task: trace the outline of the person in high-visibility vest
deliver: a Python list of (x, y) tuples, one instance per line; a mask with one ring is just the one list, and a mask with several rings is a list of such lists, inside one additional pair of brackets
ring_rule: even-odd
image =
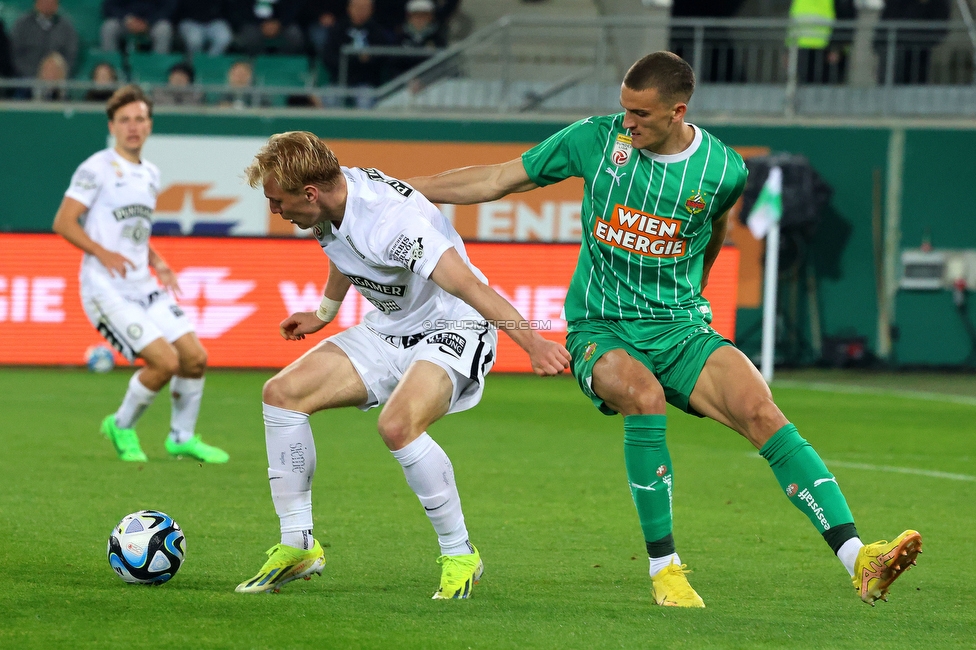
[(826, 83), (843, 83), (846, 77), (846, 65), (847, 53), (852, 35), (851, 30), (843, 30), (839, 38), (835, 38), (833, 22), (838, 19), (852, 19), (856, 17), (856, 11), (851, 0), (792, 0), (789, 15), (792, 22), (787, 34), (786, 46), (799, 48), (798, 68), (800, 79), (805, 82)]

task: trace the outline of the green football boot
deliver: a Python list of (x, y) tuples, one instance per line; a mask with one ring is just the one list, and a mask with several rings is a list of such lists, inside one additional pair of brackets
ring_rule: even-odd
[(216, 447), (204, 443), (200, 437), (196, 434), (184, 443), (175, 443), (172, 439), (168, 437), (165, 443), (165, 449), (171, 456), (178, 457), (190, 457), (202, 462), (219, 464), (228, 462), (229, 456), (226, 452)]
[(134, 428), (121, 428), (116, 425), (115, 414), (105, 416), (100, 428), (101, 433), (112, 442), (120, 459), (129, 462), (146, 462), (148, 458), (141, 448), (138, 437)]

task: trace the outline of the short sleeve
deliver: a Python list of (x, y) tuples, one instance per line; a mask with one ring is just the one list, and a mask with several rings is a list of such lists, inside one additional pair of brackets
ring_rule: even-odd
[(402, 267), (426, 279), (430, 276), (440, 258), (453, 244), (417, 211), (405, 210), (393, 220), (390, 221), (388, 226), (377, 230), (369, 246), (371, 254), (383, 264)]
[(87, 161), (79, 166), (73, 175), (68, 189), (65, 193), (65, 196), (78, 201), (88, 208), (93, 204), (102, 186), (102, 175), (97, 167), (91, 161)]
[(745, 187), (748, 176), (748, 170), (743, 160), (737, 153), (730, 149), (730, 165), (735, 173), (727, 184), (730, 185), (730, 191), (727, 197), (725, 198), (719, 211), (714, 214), (712, 218), (719, 218), (734, 206), (743, 192)]
[(586, 149), (591, 147), (595, 134), (592, 125), (591, 117), (573, 124), (554, 134), (522, 155), (522, 162), (528, 176), (536, 185), (546, 186), (568, 178), (582, 176), (582, 160)]

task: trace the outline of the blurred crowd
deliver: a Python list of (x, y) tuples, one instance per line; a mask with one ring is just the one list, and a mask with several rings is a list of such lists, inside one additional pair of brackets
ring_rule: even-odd
[[(280, 55), (307, 57), (309, 74), (318, 76), (316, 84), (336, 83), (341, 76), (349, 87), (375, 87), (420, 63), (447, 44), (447, 25), (461, 0), (172, 0), (103, 0), (100, 30), (88, 40), (97, 42), (97, 51), (81, 52), (79, 32), (56, 0), (35, 0), (32, 10), (23, 14), (8, 31), (0, 21), (0, 76), (52, 82), (48, 89), (40, 90), (43, 99), (62, 99), (65, 93), (53, 83), (79, 77), (107, 87), (89, 92), (88, 99), (97, 99), (109, 91), (108, 87), (127, 76), (126, 61), (131, 53), (151, 52), (159, 55), (184, 54), (168, 70), (168, 85), (153, 92), (160, 103), (179, 104), (203, 103), (205, 95), (193, 89), (195, 78), (194, 62), (201, 57), (235, 58), (226, 67), (225, 85), (246, 88), (254, 83), (253, 60), (257, 57)], [(342, 65), (342, 47), (363, 48), (381, 46), (403, 49), (379, 56), (354, 54)], [(237, 105), (263, 101), (241, 92), (224, 98), (219, 102)], [(30, 91), (20, 90), (14, 96), (28, 99)]]
[[(160, 104), (187, 105), (206, 103), (239, 106), (267, 105), (270, 97), (255, 87), (296, 85), (323, 86), (338, 84), (356, 90), (375, 88), (424, 61), (447, 44), (449, 24), (461, 0), (102, 0), (100, 18), (80, 34), (56, 0), (34, 0), (32, 10), (24, 12), (8, 31), (0, 20), (0, 77), (42, 80), (47, 83), (5, 92), (15, 98), (52, 100), (67, 99), (67, 91), (56, 82), (81, 78), (97, 84), (84, 98), (96, 101), (110, 94), (113, 85), (125, 80), (144, 82), (131, 62), (149, 53), (166, 60), (166, 79), (152, 79), (153, 95)], [(856, 0), (672, 0), (671, 15), (678, 18), (790, 17), (796, 21), (785, 41), (799, 45), (798, 77), (802, 83), (846, 83), (854, 30), (850, 27), (823, 27), (823, 21), (851, 21), (859, 15)], [(881, 28), (874, 38), (879, 83), (928, 83), (931, 52), (947, 35), (943, 29), (900, 29), (894, 38)], [(704, 28), (705, 41), (697, 74), (706, 82), (754, 82), (742, 61), (742, 37), (723, 27)], [(950, 0), (886, 0), (880, 18), (885, 21), (941, 22), (950, 19)], [(304, 84), (265, 73), (257, 79), (255, 67), (266, 57), (305, 59)], [(325, 93), (290, 96), (288, 103), (301, 105), (343, 102), (365, 108), (373, 100), (370, 92), (350, 92), (340, 101)], [(695, 55), (697, 27), (672, 26), (669, 49), (690, 60)], [(210, 72), (202, 81), (200, 71), (209, 59), (221, 61), (219, 79)], [(445, 68), (414, 79), (410, 87), (415, 91), (438, 74), (452, 74)], [(226, 93), (204, 95), (195, 85), (225, 85)], [(363, 48), (388, 47), (380, 56)]]

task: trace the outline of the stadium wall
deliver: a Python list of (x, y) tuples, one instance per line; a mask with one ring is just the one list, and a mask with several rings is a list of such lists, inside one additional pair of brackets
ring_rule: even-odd
[[(767, 151), (788, 151), (805, 155), (835, 193), (810, 249), (819, 298), (813, 305), (806, 297), (810, 286), (804, 269), (794, 282), (784, 281), (781, 300), (787, 311), (787, 347), (793, 360), (808, 361), (820, 355), (810, 348), (810, 309), (815, 308), (823, 337), (864, 338), (869, 349), (877, 349), (878, 311), (871, 218), (874, 207), (875, 169), (887, 188), (888, 144), (893, 128), (905, 128), (905, 174), (901, 181), (902, 248), (917, 247), (927, 236), (936, 247), (976, 248), (976, 220), (967, 217), (967, 203), (956, 196), (967, 187), (976, 164), (976, 125), (959, 124), (950, 129), (928, 125), (916, 127), (883, 123), (860, 125), (702, 122), (706, 128), (747, 155)], [(338, 144), (343, 164), (376, 166), (394, 175), (408, 176), (465, 164), (505, 160), (556, 131), (571, 120), (397, 118), (386, 115), (348, 117), (308, 113), (252, 115), (160, 113), (154, 119), (157, 136), (196, 136), (203, 151), (230, 138), (264, 138), (273, 133), (293, 129), (309, 129)], [(75, 110), (5, 110), (0, 113), (0, 140), (5, 162), (0, 184), (4, 199), (0, 213), (0, 232), (46, 232), (76, 164), (106, 144), (104, 113)], [(900, 292), (896, 299), (894, 361), (915, 365), (963, 365), (971, 362), (971, 346), (963, 320), (956, 316), (949, 292)], [(758, 350), (760, 305), (756, 303), (757, 288), (740, 286), (737, 338), (748, 354)], [(516, 226), (493, 228), (479, 216), (458, 215), (459, 230), (469, 239), (547, 238), (543, 232), (518, 232)], [(754, 271), (761, 262), (761, 245), (747, 242), (741, 247), (743, 283), (759, 276)], [(573, 203), (578, 188), (549, 189), (557, 206)], [(220, 161), (192, 151), (186, 162), (220, 167)], [(575, 236), (556, 227), (550, 238), (557, 239)], [(541, 215), (543, 196), (526, 213)]]

